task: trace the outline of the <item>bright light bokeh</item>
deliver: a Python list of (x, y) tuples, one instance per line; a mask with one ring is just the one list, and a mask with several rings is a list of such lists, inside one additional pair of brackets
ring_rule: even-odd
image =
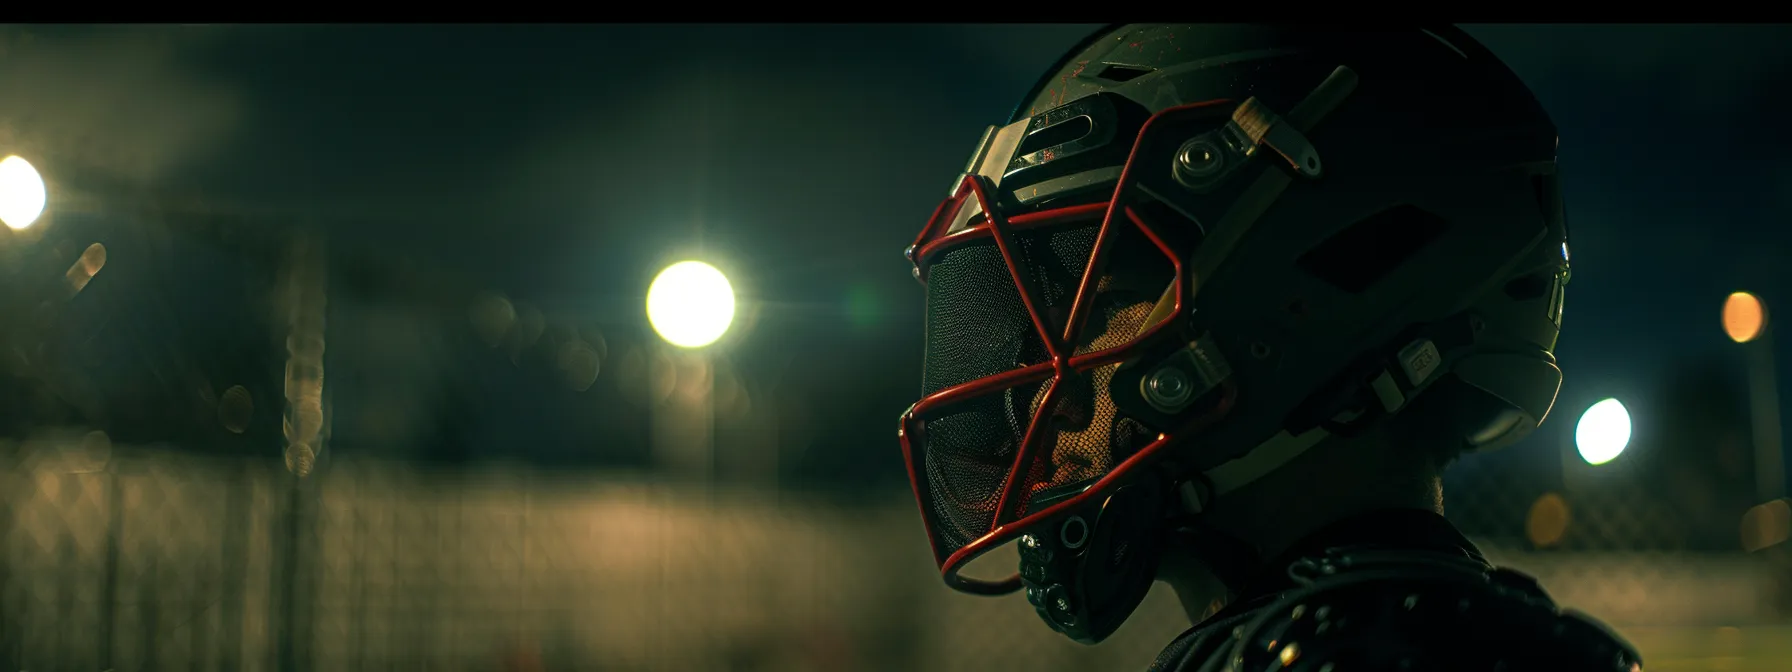
[(1592, 405), (1581, 417), (1575, 430), (1575, 441), (1579, 454), (1590, 465), (1602, 465), (1618, 457), (1625, 449), (1631, 437), (1632, 425), (1628, 411), (1618, 400), (1608, 398)]
[(647, 298), (647, 310), (649, 321), (657, 333), (671, 344), (686, 348), (697, 348), (712, 344), (723, 336), (731, 324), (735, 311), (735, 301), (732, 288), (726, 277), (714, 267), (700, 261), (684, 261), (672, 265), (661, 271), (651, 284)]
[(1736, 343), (1745, 343), (1755, 340), (1766, 330), (1767, 314), (1764, 303), (1757, 297), (1747, 292), (1735, 292), (1728, 296), (1722, 309), (1722, 321), (1725, 332)]
[(47, 196), (45, 184), (36, 169), (26, 160), (15, 155), (0, 160), (0, 221), (11, 229), (20, 230), (27, 228), (41, 216), (47, 201)]

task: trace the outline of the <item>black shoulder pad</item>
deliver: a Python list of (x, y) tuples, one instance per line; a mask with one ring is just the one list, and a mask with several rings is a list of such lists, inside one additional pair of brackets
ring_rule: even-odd
[(1233, 631), (1235, 643), (1223, 669), (1235, 672), (1281, 671), (1338, 672), (1396, 671), (1509, 672), (1639, 672), (1642, 668), (1636, 649), (1601, 624), (1579, 613), (1559, 609), (1529, 576), (1460, 559), (1414, 553), (1339, 555), (1296, 563), (1289, 571), (1304, 586), (1285, 594), (1250, 623)]

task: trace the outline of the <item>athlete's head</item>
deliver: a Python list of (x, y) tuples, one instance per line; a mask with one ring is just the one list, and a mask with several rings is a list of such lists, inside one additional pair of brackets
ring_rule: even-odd
[[(1556, 130), (1526, 87), (1481, 45), (1450, 26), (1379, 28), (1135, 25), (1100, 30), (1045, 73), (1011, 119), (986, 131), (960, 177), (908, 253), (926, 290), (924, 395), (902, 418), (901, 442), (935, 553), (949, 586), (989, 595), (1022, 589), (1052, 627), (1080, 641), (1100, 641), (1126, 619), (1151, 584), (1171, 533), (1235, 502), (1265, 501), (1248, 486), (1275, 483), (1292, 468), (1349, 482), (1364, 470), (1323, 471), (1325, 464), (1371, 459), (1429, 474), (1458, 454), (1511, 443), (1537, 426), (1553, 404), (1562, 377), (1553, 359), (1569, 253), (1555, 173)], [(1014, 540), (1023, 546), (1022, 575), (1000, 582), (975, 581), (958, 573), (975, 556)], [(1394, 449), (1361, 458), (1338, 448), (1368, 436)], [(1338, 482), (1314, 490), (1386, 487), (1384, 483)]]

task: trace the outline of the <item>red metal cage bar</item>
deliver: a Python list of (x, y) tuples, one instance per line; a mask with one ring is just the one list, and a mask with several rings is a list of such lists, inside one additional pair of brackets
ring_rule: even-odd
[[(1152, 116), (1141, 128), (1108, 202), (1072, 206), (1006, 217), (999, 212), (989, 180), (973, 171), (937, 209), (908, 253), (918, 276), (925, 283), (927, 260), (950, 247), (983, 237), (993, 238), (1033, 326), (1048, 352), (1048, 361), (969, 381), (928, 394), (902, 415), (899, 436), (908, 473), (946, 583), (961, 591), (991, 595), (1012, 592), (1022, 586), (1018, 575), (996, 582), (963, 577), (958, 573), (973, 559), (1017, 537), (1026, 528), (1107, 493), (1109, 486), (1144, 464), (1177, 438), (1224, 415), (1234, 399), (1235, 390), (1228, 386), (1214, 408), (1171, 433), (1162, 433), (1077, 496), (1017, 518), (1022, 487), (1050, 430), (1044, 421), (1056, 406), (1062, 382), (1075, 375), (1125, 360), (1176, 321), (1165, 318), (1122, 345), (1075, 356), (1076, 338), (1086, 322), (1106, 260), (1106, 249), (1116, 232), (1115, 221), (1122, 214), (1173, 266), (1174, 317), (1189, 307), (1195, 278), (1189, 278), (1180, 254), (1128, 204), (1141, 147), (1154, 127), (1183, 116), (1208, 113), (1215, 107), (1232, 105), (1227, 99), (1169, 108)], [(987, 395), (1049, 380), (1051, 385), (1031, 417), (1001, 491), (989, 531), (942, 558), (934, 530), (935, 515), (923, 490), (922, 465), (917, 464), (917, 440), (924, 445), (925, 420), (947, 409)], [(1100, 226), (1062, 334), (1051, 331), (1040, 300), (1015, 246), (1015, 231), (1090, 219), (1098, 211), (1103, 212)], [(947, 234), (944, 230), (973, 196), (984, 211), (963, 231)]]

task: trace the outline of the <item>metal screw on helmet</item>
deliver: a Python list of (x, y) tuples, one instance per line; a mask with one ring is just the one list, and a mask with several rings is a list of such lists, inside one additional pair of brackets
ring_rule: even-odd
[(1049, 607), (1048, 618), (1062, 626), (1075, 626), (1077, 620), (1073, 611), (1073, 605), (1067, 594), (1066, 588), (1061, 584), (1054, 584), (1047, 589), (1044, 594), (1045, 602)]
[(1152, 373), (1146, 380), (1144, 390), (1147, 400), (1156, 406), (1168, 409), (1174, 409), (1187, 402), (1192, 392), (1192, 386), (1187, 374), (1177, 367), (1165, 366)]
[(1186, 186), (1195, 187), (1205, 186), (1226, 167), (1225, 155), (1217, 144), (1207, 138), (1195, 138), (1183, 144), (1177, 153), (1173, 171), (1175, 177)]

